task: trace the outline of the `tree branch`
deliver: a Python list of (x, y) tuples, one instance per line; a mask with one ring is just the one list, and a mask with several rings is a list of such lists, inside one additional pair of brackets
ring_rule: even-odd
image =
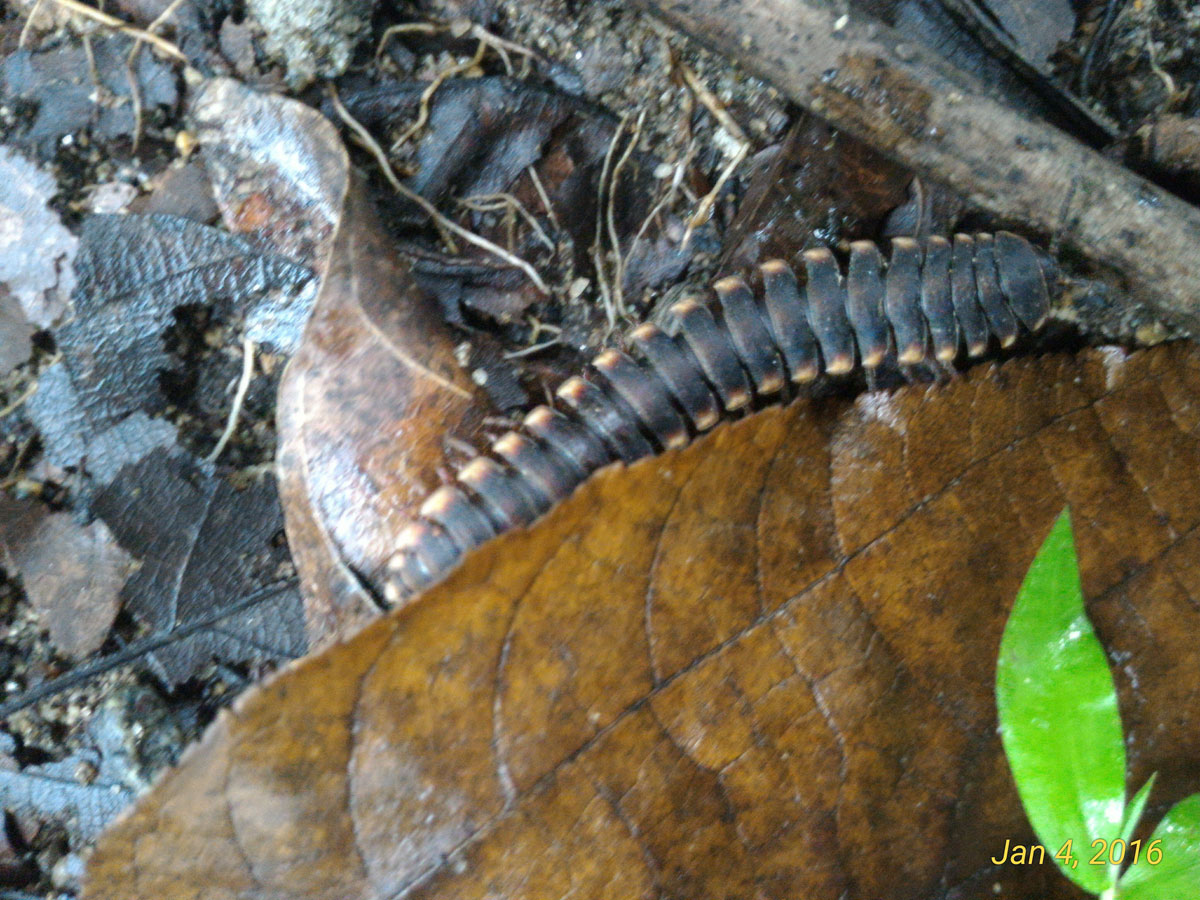
[(634, 0), (636, 4), (743, 67), (838, 128), (869, 143), (921, 175), (947, 184), (993, 215), (1040, 232), (1120, 274), (1129, 293), (1165, 323), (1193, 336), (1200, 336), (1200, 211), (1100, 155), (1061, 131), (992, 97), (983, 83), (877, 21), (812, 0)]

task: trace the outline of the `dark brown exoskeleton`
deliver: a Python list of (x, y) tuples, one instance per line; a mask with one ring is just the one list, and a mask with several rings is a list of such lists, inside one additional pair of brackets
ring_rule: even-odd
[(888, 260), (871, 241), (852, 242), (844, 271), (830, 249), (816, 248), (800, 254), (801, 275), (781, 259), (761, 263), (762, 290), (758, 294), (738, 275), (716, 280), (709, 303), (689, 297), (669, 307), (665, 329), (647, 322), (628, 332), (624, 349), (604, 349), (582, 372), (563, 383), (556, 393), (561, 409), (540, 406), (457, 473), (456, 481), (433, 491), (403, 535), (390, 567), (395, 577), (387, 589), (392, 601), (421, 589), (444, 574), (466, 551), (511, 528), (530, 523), (604, 465), (617, 460), (628, 463), (666, 449), (679, 447), (739, 410), (784, 394), (786, 386), (863, 369), (870, 373), (889, 360), (904, 365), (982, 356), (993, 342), (1004, 348), (1016, 341), (1022, 327), (1032, 332), (1043, 326), (1049, 311), (1052, 264), (1020, 236), (1004, 233), (893, 239)]

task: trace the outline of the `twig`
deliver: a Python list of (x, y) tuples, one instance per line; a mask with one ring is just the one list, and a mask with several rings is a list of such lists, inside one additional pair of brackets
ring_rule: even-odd
[(531, 355), (554, 346), (562, 344), (562, 340), (559, 336), (552, 339), (525, 347), (518, 350), (505, 352), (502, 357), (509, 360), (520, 358)]
[(469, 36), (486, 44), (496, 50), (504, 62), (508, 74), (512, 74), (512, 66), (507, 54), (512, 51), (526, 59), (538, 60), (542, 58), (535, 51), (504, 39), (488, 31), (477, 23), (472, 23), (469, 29), (461, 34), (456, 34), (456, 23), (402, 23), (387, 28), (381, 38), (375, 54), (376, 63), (380, 59), (387, 43), (393, 35), (407, 33), (435, 34), (448, 32), (457, 36)]
[(8, 474), (0, 485), (0, 490), (6, 490), (16, 484), (17, 480), (16, 474), (21, 468), (27, 453), (34, 443), (35, 435), (30, 435), (20, 445)]
[(255, 353), (255, 346), (252, 340), (247, 336), (243, 338), (243, 368), (226, 426), (216, 445), (204, 461), (214, 463), (219, 458), (235, 431), (238, 419), (253, 376)]
[(400, 182), (382, 150), (367, 131), (345, 108), (335, 90), (330, 85), (330, 95), (335, 109), (342, 120), (364, 143), (375, 157), (388, 181), (396, 192), (418, 205), (434, 222), (439, 228), (452, 232), (468, 242), (488, 252), (512, 266), (522, 270), (539, 291), (547, 295), (551, 292), (536, 270), (526, 261), (488, 240), (458, 225), (438, 211), (429, 201)]
[(376, 63), (380, 60), (388, 42), (394, 35), (410, 33), (435, 34), (445, 30), (445, 26), (429, 23), (401, 23), (387, 27), (381, 37), (374, 56)]
[(676, 60), (675, 64), (685, 83), (699, 101), (713, 116), (717, 123), (736, 144), (737, 148), (710, 191), (701, 200), (689, 221), (680, 246), (685, 247), (689, 245), (695, 230), (707, 221), (724, 185), (748, 154), (752, 143), (745, 132), (721, 102), (707, 87), (694, 71), (681, 60)]
[(685, 247), (690, 243), (695, 230), (707, 221), (724, 185), (748, 154), (750, 149), (750, 144), (746, 143), (740, 146), (709, 192), (701, 200), (689, 221), (681, 245)]
[(673, 199), (679, 188), (687, 168), (696, 154), (696, 142), (693, 137), (689, 141), (682, 160), (677, 163), (668, 188), (647, 214), (631, 242), (628, 257), (634, 258), (638, 247), (645, 233), (652, 222)]
[(1180, 94), (1175, 81), (1171, 75), (1162, 68), (1158, 60), (1153, 37), (1147, 40), (1146, 50), (1148, 61), (1152, 71), (1162, 82), (1167, 93), (1167, 98), (1163, 108), (1164, 112), (1173, 110), (1186, 93)]
[[(330, 83), (328, 90), (331, 100), (338, 115), (357, 137), (364, 147), (375, 159), (383, 175), (396, 192), (403, 194), (405, 189), (397, 177), (386, 153), (370, 133), (344, 107), (334, 86)], [(436, 216), (433, 220), (449, 252), (456, 255), (459, 251), (453, 238), (451, 230), (445, 227), (441, 216)]]
[(531, 181), (543, 204), (546, 214), (556, 231), (562, 233), (562, 227), (556, 215), (547, 192), (537, 172), (535, 167), (531, 164), (526, 171)]
[(38, 385), (35, 378), (31, 383), (21, 394), (17, 399), (12, 401), (2, 409), (0, 409), (0, 420), (6, 417), (18, 408), (30, 397), (36, 392)]
[(744, 145), (751, 142), (745, 132), (721, 102), (707, 87), (694, 71), (681, 60), (676, 59), (675, 64), (688, 88), (693, 92), (701, 104), (706, 107), (720, 126), (737, 142)]
[(538, 60), (543, 59), (536, 51), (505, 39), (488, 31), (477, 23), (473, 23), (469, 33), (473, 37), (491, 46), (499, 52), (505, 51), (517, 54), (528, 60)]
[(64, 675), (43, 683), (0, 705), (0, 720), (8, 719), (14, 714), (46, 699), (172, 644), (181, 641), (226, 619), (244, 612), (295, 587), (297, 582), (294, 578), (259, 589), (238, 603), (164, 634), (154, 635), (131, 643), (119, 651), (100, 658), (89, 664), (77, 667)]
[(76, 0), (52, 0), (57, 4), (70, 11), (91, 19), (136, 39), (150, 44), (164, 54), (186, 64), (190, 61), (176, 45), (156, 35), (132, 25), (116, 17)]

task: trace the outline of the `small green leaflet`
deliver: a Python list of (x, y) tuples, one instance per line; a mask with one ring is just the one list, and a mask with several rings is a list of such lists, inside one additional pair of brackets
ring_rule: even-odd
[[(1176, 804), (1165, 816), (1149, 839), (1145, 842), (1137, 863), (1131, 866), (1121, 878), (1115, 896), (1121, 900), (1181, 900), (1200, 897), (1200, 794), (1194, 794)], [(1161, 855), (1155, 863), (1147, 851), (1158, 840), (1156, 849)]]
[(1154, 773), (1145, 783), (1125, 809), (1125, 819), (1122, 826), (1121, 838), (1127, 844), (1132, 840), (1137, 825), (1141, 818), (1158, 773)]
[(1119, 838), (1123, 853), (1134, 847), (1136, 860), (1118, 880), (1119, 866), (1070, 865), (1056, 856), (1056, 864), (1071, 881), (1107, 900), (1177, 900), (1200, 897), (1200, 793), (1176, 803), (1145, 842), (1130, 842), (1155, 784), (1153, 775), (1125, 806), (1125, 751), (1116, 692), (1105, 655), (1085, 613), (1069, 514), (1064, 509), (1037, 554), (1014, 603), (1001, 644), (996, 689), (1001, 736), (1017, 788), (1032, 826), (1045, 847), (1062, 847), (1069, 839), (1076, 847), (1090, 847), (1099, 839), (1109, 848)]
[[(1107, 845), (1121, 836), (1125, 810), (1125, 750), (1115, 688), (1105, 655), (1085, 613), (1069, 514), (1062, 512), (1034, 560), (1015, 601), (1000, 647), (996, 688), (1001, 737), (1021, 800), (1034, 830), (1044, 847), (1057, 849), (1071, 839), (1076, 847), (1089, 847), (1094, 840), (1103, 839)], [(1099, 894), (1112, 887), (1117, 875), (1114, 866), (1079, 865), (1071, 868), (1056, 860), (1064, 875), (1084, 889)]]

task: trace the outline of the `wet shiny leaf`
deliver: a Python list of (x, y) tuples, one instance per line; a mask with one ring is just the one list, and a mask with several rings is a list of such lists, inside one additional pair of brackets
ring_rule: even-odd
[[(1082, 848), (1099, 839), (1107, 844), (1121, 836), (1125, 807), (1125, 750), (1117, 698), (1106, 656), (1085, 613), (1068, 511), (1059, 516), (1034, 560), (1018, 594), (1002, 640), (997, 673), (997, 704), (1004, 749), (1026, 812), (1043, 846), (1058, 848), (1071, 839)], [(1073, 867), (1058, 861), (1066, 877), (1097, 894), (1110, 885), (1115, 874), (1106, 866)]]

